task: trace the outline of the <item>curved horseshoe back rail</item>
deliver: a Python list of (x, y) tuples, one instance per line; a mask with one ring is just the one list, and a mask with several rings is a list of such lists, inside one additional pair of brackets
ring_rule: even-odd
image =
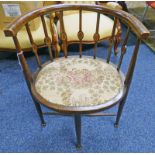
[(146, 28), (137, 18), (130, 14), (124, 11), (120, 10), (116, 10), (107, 8), (102, 6), (94, 5), (68, 5), (62, 4), (64, 5), (56, 5), (43, 7), (30, 12), (23, 15), (18, 18), (13, 22), (9, 25), (8, 25), (4, 31), (6, 36), (16, 36), (16, 35), (21, 28), (28, 22), (29, 22), (35, 18), (46, 14), (49, 13), (60, 11), (79, 10), (91, 11), (98, 12), (98, 13), (111, 15), (120, 19), (127, 25), (128, 25), (135, 34), (141, 39), (145, 39), (149, 36), (149, 32)]

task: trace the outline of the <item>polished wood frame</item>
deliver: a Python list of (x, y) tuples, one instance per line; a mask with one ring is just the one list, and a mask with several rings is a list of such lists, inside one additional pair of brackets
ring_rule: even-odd
[[(115, 127), (117, 127), (121, 116), (122, 112), (128, 93), (132, 79), (133, 74), (138, 54), (140, 44), (142, 40), (148, 38), (149, 32), (145, 27), (138, 19), (124, 11), (110, 9), (102, 6), (94, 5), (55, 5), (51, 6), (47, 6), (30, 12), (20, 17), (9, 25), (4, 31), (5, 35), (9, 37), (13, 37), (14, 42), (17, 50), (18, 51), (17, 55), (27, 83), (30, 92), (35, 104), (38, 113), (41, 120), (42, 125), (45, 126), (45, 122), (42, 114), (48, 114), (47, 112), (43, 113), (39, 104), (43, 104), (45, 106), (58, 112), (57, 114), (69, 115), (73, 115), (75, 119), (75, 123), (77, 138), (77, 146), (81, 147), (81, 115), (87, 115), (102, 111), (109, 108), (115, 106), (113, 105), (119, 104), (117, 113), (116, 118)], [(58, 12), (60, 17), (59, 16), (61, 28), (61, 37), (63, 42), (64, 50), (64, 55), (66, 59), (68, 57), (67, 44), (67, 35), (64, 28), (63, 17), (63, 11), (68, 10), (79, 10), (79, 20), (80, 20), (78, 36), (79, 40), (79, 57), (82, 58), (82, 46), (83, 42), (82, 41), (84, 34), (82, 31), (82, 10), (92, 11), (93, 12), (97, 12), (96, 32), (94, 32), (94, 60), (96, 57), (97, 43), (101, 40), (99, 35), (98, 30), (100, 18), (100, 14), (105, 14), (110, 15), (114, 17), (114, 23), (109, 45), (107, 57), (106, 62), (110, 63), (112, 48), (114, 45), (114, 36), (116, 28), (117, 22), (118, 20), (125, 24), (127, 27), (126, 35), (122, 45), (120, 58), (116, 68), (121, 74), (120, 68), (121, 68), (122, 61), (126, 51), (127, 45), (128, 40), (130, 32), (133, 32), (137, 38), (133, 52), (127, 72), (126, 76), (124, 77), (123, 88), (119, 95), (117, 97), (106, 103), (94, 106), (78, 107), (69, 107), (48, 102), (48, 101), (40, 96), (35, 89), (35, 80), (39, 72), (44, 66), (53, 61), (53, 57), (52, 53), (53, 49), (52, 47), (51, 40), (48, 34), (44, 17), (45, 14), (56, 13)], [(28, 23), (36, 17), (40, 17), (42, 22), (45, 35), (44, 39), (49, 51), (50, 58), (50, 62), (46, 62), (45, 64), (41, 64), (40, 58), (39, 58), (36, 45), (33, 39)], [(35, 54), (38, 67), (37, 71), (35, 73), (31, 73), (31, 72), (24, 56), (23, 52), (24, 52), (19, 43), (17, 36), (17, 34), (25, 25), (31, 43), (34, 54)], [(96, 116), (102, 116), (106, 114), (99, 114)], [(112, 114), (108, 116), (115, 116), (115, 114)]]

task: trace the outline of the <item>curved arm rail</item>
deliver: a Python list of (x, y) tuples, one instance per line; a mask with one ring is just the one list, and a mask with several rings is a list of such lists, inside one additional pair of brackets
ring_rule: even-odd
[(8, 25), (4, 31), (6, 36), (16, 36), (16, 35), (21, 28), (28, 22), (34, 19), (35, 18), (51, 12), (74, 10), (80, 10), (80, 9), (88, 11), (92, 11), (105, 14), (111, 15), (120, 19), (129, 26), (134, 33), (141, 39), (145, 39), (149, 36), (149, 32), (147, 29), (137, 18), (130, 14), (126, 12), (119, 10), (110, 9), (106, 7), (95, 5), (92, 6), (88, 5), (67, 5), (63, 4), (65, 5), (58, 5), (48, 6), (37, 9), (19, 17), (13, 22), (9, 25)]

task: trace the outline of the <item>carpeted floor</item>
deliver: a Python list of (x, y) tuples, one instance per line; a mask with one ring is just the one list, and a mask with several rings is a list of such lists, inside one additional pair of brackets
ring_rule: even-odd
[[(135, 16), (140, 20), (142, 20), (143, 12), (144, 14), (144, 9), (146, 5), (145, 1), (127, 1), (126, 3), (130, 13), (131, 13)], [(153, 9), (149, 7), (149, 8), (145, 17), (145, 20), (143, 22), (146, 27), (150, 30), (155, 30), (154, 26), (155, 24), (155, 9)], [(146, 44), (154, 51), (155, 51), (155, 31), (152, 31), (150, 37), (146, 40), (145, 41)]]
[[(80, 151), (76, 150), (75, 145), (76, 140), (74, 128), (74, 121), (72, 117), (46, 116), (45, 118), (47, 125), (45, 128), (41, 128), (39, 119), (21, 71), (17, 60), (15, 56), (13, 56), (0, 60), (0, 152), (155, 152), (155, 96), (155, 54), (144, 43), (141, 46), (133, 79), (126, 104), (124, 109), (119, 128), (115, 129), (113, 125), (115, 120), (115, 117), (82, 117), (82, 141), (83, 147)], [(132, 35), (129, 41), (127, 52), (124, 58), (122, 69), (125, 73), (129, 62), (135, 40)], [(98, 46), (97, 56), (102, 58), (106, 56), (106, 52), (105, 49), (108, 44), (103, 43)], [(35, 60), (34, 56), (30, 55), (27, 58), (30, 65), (34, 70), (36, 65), (33, 60)], [(87, 55), (93, 55), (93, 46), (85, 47), (84, 54)], [(48, 58), (47, 53), (42, 50), (41, 53), (42, 60), (44, 61)], [(77, 47), (73, 46), (70, 49), (70, 54), (78, 54), (72, 51), (77, 51)], [(115, 64), (118, 60), (119, 56), (115, 57), (113, 54), (111, 58)], [(108, 111), (117, 111), (117, 107), (116, 107)], [(43, 107), (43, 111), (50, 111), (44, 107)]]

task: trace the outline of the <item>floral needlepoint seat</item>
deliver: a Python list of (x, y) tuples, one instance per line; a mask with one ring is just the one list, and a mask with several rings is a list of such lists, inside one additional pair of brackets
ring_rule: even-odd
[(49, 64), (44, 67), (39, 73), (36, 80), (35, 86), (38, 93), (40, 95), (45, 99), (52, 103), (59, 104), (67, 106), (83, 106), (96, 105), (104, 103), (118, 96), (122, 91), (123, 85), (123, 81), (121, 76), (114, 66), (111, 63), (110, 65), (101, 59), (93, 59), (89, 57), (84, 57), (80, 59), (77, 57), (70, 57), (66, 59), (64, 58), (60, 58)]

